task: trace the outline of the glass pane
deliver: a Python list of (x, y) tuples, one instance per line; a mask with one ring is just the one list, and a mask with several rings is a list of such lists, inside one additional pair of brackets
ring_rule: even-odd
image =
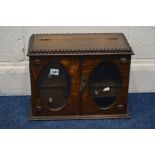
[(121, 78), (120, 73), (118, 70), (115, 65), (109, 62), (103, 62), (98, 65), (97, 65), (91, 75), (88, 83), (89, 87), (89, 91), (93, 101), (99, 108), (103, 108), (103, 109), (111, 107), (114, 102), (117, 98), (119, 94), (120, 90), (120, 86)]
[(58, 63), (52, 63), (50, 64), (49, 64), (45, 67), (43, 69), (40, 75), (38, 80), (38, 84), (39, 90), (41, 95), (47, 103), (50, 109), (57, 110), (58, 110), (65, 106), (66, 103), (69, 95), (70, 93), (71, 86), (71, 82), (69, 74), (63, 65), (62, 65)]

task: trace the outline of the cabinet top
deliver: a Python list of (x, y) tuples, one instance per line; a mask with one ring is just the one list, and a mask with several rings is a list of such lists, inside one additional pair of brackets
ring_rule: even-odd
[(48, 55), (96, 55), (121, 54), (126, 54), (131, 55), (133, 54), (132, 49), (123, 33), (76, 33), (72, 34), (71, 33), (67, 34), (33, 34), (30, 38), (28, 51), (27, 55), (29, 56)]

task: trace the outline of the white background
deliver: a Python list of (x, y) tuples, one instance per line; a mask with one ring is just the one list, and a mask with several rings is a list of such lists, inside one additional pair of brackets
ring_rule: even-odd
[(106, 154), (115, 155), (128, 155), (135, 154), (150, 155), (154, 155), (154, 146), (155, 136), (153, 130), (123, 130), (118, 130), (45, 130), (18, 130), (10, 131), (6, 130), (4, 136), (4, 132), (0, 133), (0, 144), (1, 148), (0, 153), (4, 155), (8, 154), (23, 155), (33, 154), (44, 155), (42, 154), (51, 155), (74, 155), (84, 154), (93, 155), (102, 155)]
[[(110, 25), (115, 26), (119, 25), (134, 26), (155, 25), (154, 15), (155, 13), (153, 0), (140, 0), (142, 1), (134, 0), (96, 0), (67, 0), (63, 1), (57, 0), (56, 1), (48, 0), (41, 1), (29, 0), (24, 1), (20, 0), (6, 0), (0, 2), (0, 24), (4, 26), (9, 25), (17, 25), (21, 26), (30, 25), (41, 26), (45, 25), (49, 26), (71, 26), (108, 26)], [(25, 130), (0, 130), (0, 153), (4, 155), (9, 154), (21, 155), (22, 154), (36, 154), (40, 155), (45, 154), (91, 154), (112, 154), (116, 155), (133, 154), (155, 154), (154, 148), (155, 146), (155, 134), (154, 130), (83, 130)], [(137, 65), (141, 66), (145, 60), (141, 61)], [(151, 64), (147, 61), (144, 66), (150, 65)], [(150, 61), (154, 66), (154, 59)], [(11, 62), (9, 66), (12, 66)]]

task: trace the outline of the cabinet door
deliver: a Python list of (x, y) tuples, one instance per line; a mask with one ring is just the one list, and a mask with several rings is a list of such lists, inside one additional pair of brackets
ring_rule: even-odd
[(84, 58), (81, 62), (81, 84), (82, 82), (81, 100), (80, 113), (83, 114), (113, 114), (126, 113), (127, 109), (128, 84), (130, 61), (130, 57), (129, 57), (123, 59), (128, 61), (125, 63), (120, 62), (121, 58), (120, 56), (106, 56), (102, 57), (90, 57)]
[[(36, 91), (36, 95), (31, 97), (33, 97), (34, 98), (32, 102), (33, 106), (32, 113), (33, 111), (33, 115), (37, 115), (50, 116), (54, 115), (57, 116), (62, 115), (60, 116), (67, 115), (74, 115), (78, 113), (79, 105), (79, 61), (77, 58), (57, 57), (52, 57), (46, 58), (48, 57), (44, 58), (38, 58), (39, 62), (40, 60), (40, 65), (38, 66), (32, 67), (31, 65), (32, 78), (36, 77), (35, 82), (34, 91)], [(32, 62), (37, 60), (35, 58)]]

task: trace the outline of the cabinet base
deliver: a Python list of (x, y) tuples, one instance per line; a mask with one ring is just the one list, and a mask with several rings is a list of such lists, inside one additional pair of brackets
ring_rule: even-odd
[(66, 119), (71, 120), (72, 120), (76, 119), (74, 120), (89, 119), (109, 119), (107, 118), (111, 119), (115, 119), (126, 118), (131, 118), (131, 115), (130, 117), (129, 113), (125, 114), (120, 114), (104, 115), (78, 115), (62, 116), (33, 116), (31, 115), (29, 119), (30, 120), (68, 120)]

